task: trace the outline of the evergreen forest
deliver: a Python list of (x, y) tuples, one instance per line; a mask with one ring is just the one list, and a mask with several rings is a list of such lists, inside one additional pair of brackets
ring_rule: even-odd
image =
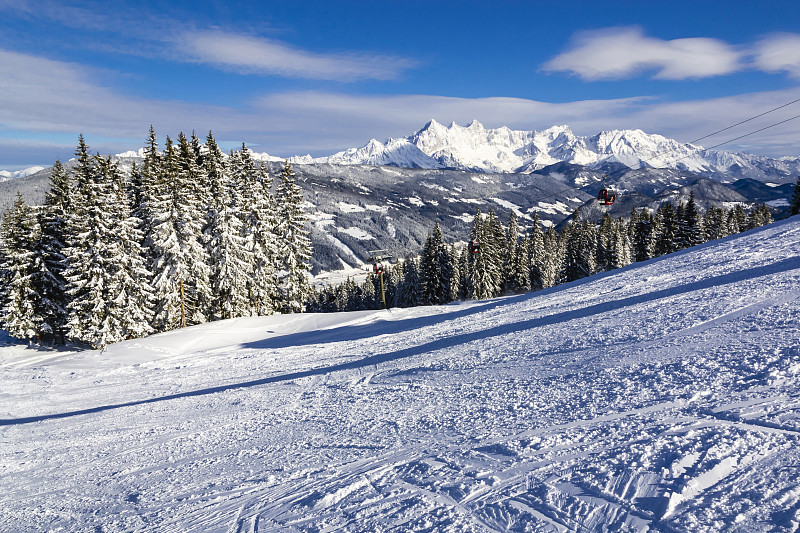
[(3, 218), (0, 233), (0, 325), (13, 337), (51, 343), (77, 342), (100, 348), (113, 342), (209, 321), (244, 316), (301, 312), (310, 292), (308, 261), (311, 251), (301, 193), (288, 160), (276, 181), (252, 159), (246, 145), (225, 157), (210, 132), (203, 145), (194, 134), (188, 139), (182, 132), (175, 143), (168, 137), (161, 151), (151, 127), (142, 164), (123, 172), (114, 160), (91, 154), (81, 135), (76, 151), (76, 164), (70, 172), (57, 160), (44, 205), (27, 206), (20, 196)]
[[(180, 134), (176, 143), (168, 136), (161, 150), (151, 126), (141, 165), (122, 170), (113, 158), (91, 155), (82, 135), (76, 149), (76, 163), (69, 172), (56, 160), (43, 205), (27, 206), (20, 196), (4, 216), (0, 228), (0, 326), (15, 338), (44, 343), (77, 342), (101, 349), (110, 343), (215, 320), (278, 313), (347, 311), (437, 304), (536, 291), (667, 254), (773, 222), (768, 206), (760, 205), (746, 213), (740, 204), (729, 210), (713, 207), (701, 214), (692, 194), (686, 203), (663, 203), (654, 213), (645, 207), (615, 221), (607, 212), (599, 224), (582, 219), (577, 211), (560, 232), (551, 226), (545, 230), (535, 213), (529, 231), (523, 231), (514, 212), (504, 226), (494, 211), (476, 213), (467, 243), (446, 243), (438, 222), (429, 234), (421, 252), (391, 265), (383, 265), (365, 280), (312, 290), (309, 263), (311, 249), (301, 191), (288, 160), (275, 180), (244, 145), (225, 157), (210, 131), (203, 144), (195, 135)], [(800, 179), (792, 212), (800, 208)]]
[(317, 312), (349, 311), (380, 308), (382, 304), (380, 291), (382, 285), (387, 306), (400, 307), (441, 304), (463, 299), (482, 299), (539, 290), (619, 268), (773, 222), (768, 206), (761, 204), (746, 213), (740, 204), (729, 210), (714, 206), (701, 215), (692, 193), (687, 201), (676, 205), (665, 201), (653, 214), (648, 208), (632, 211), (629, 218), (613, 219), (607, 212), (599, 225), (581, 218), (577, 210), (560, 232), (551, 226), (545, 231), (534, 214), (531, 230), (522, 234), (516, 215), (512, 212), (505, 227), (492, 210), (485, 216), (477, 211), (467, 244), (447, 244), (437, 223), (429, 235), (421, 254), (409, 256), (396, 264), (386, 267), (381, 275), (370, 274), (361, 285), (350, 280), (339, 286), (329, 286), (313, 293), (306, 309)]

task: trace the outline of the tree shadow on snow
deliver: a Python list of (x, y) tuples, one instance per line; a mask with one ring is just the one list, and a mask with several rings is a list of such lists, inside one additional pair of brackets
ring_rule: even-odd
[[(10, 419), (0, 419), (0, 426), (17, 425), (103, 412), (110, 410), (184, 398), (188, 398), (247, 388), (373, 366), (476, 341), (612, 312), (635, 305), (713, 287), (735, 283), (741, 284), (743, 290), (754, 290), (746, 282), (760, 277), (800, 268), (800, 257), (791, 257), (769, 265), (734, 272), (636, 296), (606, 301), (581, 308), (477, 331), (450, 336), (387, 353), (371, 355), (354, 360), (317, 368), (281, 374), (248, 381), (211, 387), (152, 398), (119, 403), (66, 412)], [(398, 333), (482, 312), (510, 302), (538, 296), (542, 292), (526, 294), (509, 299), (500, 299), (487, 304), (436, 316), (430, 316), (395, 322), (388, 321), (379, 325), (347, 326), (311, 333), (297, 333), (246, 345), (251, 348), (268, 349), (363, 338), (369, 336)]]
[[(506, 298), (501, 298), (479, 305), (440, 314), (395, 321), (388, 320), (362, 325), (346, 325), (318, 331), (293, 333), (248, 343), (245, 347), (255, 349), (274, 349), (357, 340), (387, 334), (396, 334), (442, 323), (491, 310), (497, 307), (533, 298), (538, 298), (553, 292), (596, 281), (619, 272), (617, 270), (539, 291)], [(800, 268), (800, 257), (791, 257), (772, 264), (734, 272), (640, 295), (614, 300), (609, 300), (585, 307), (499, 327), (500, 331), (492, 335), (491, 330), (476, 332), (481, 337), (485, 337), (592, 316), (618, 310), (625, 307), (721, 285), (736, 283), (742, 284), (742, 291), (753, 290), (745, 282), (755, 278)], [(462, 337), (458, 335), (450, 339)]]

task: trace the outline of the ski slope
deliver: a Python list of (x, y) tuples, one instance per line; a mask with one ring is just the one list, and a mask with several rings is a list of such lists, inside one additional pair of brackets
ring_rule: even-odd
[(121, 343), (99, 352), (56, 353), (7, 345), (0, 350), (0, 531), (455, 531), (797, 531), (800, 516), (800, 219), (796, 218), (586, 280), (527, 295), (437, 307), (322, 315), (297, 315), (229, 320)]

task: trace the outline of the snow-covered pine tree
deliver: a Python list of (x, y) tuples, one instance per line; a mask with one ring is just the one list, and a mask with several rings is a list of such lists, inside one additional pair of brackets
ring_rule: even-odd
[[(206, 166), (208, 150), (205, 148), (193, 130), (186, 150), (181, 149), (182, 164), (188, 168), (189, 165), (197, 169), (196, 179), (192, 181), (191, 194), (200, 211), (200, 215), (204, 218), (206, 213), (210, 210), (213, 204), (213, 199), (211, 193), (211, 186), (209, 182), (208, 175), (205, 170)], [(194, 160), (193, 165), (188, 161), (193, 158)], [(186, 162), (182, 161), (185, 156)]]
[(337, 299), (336, 295), (337, 291), (337, 287), (330, 286), (326, 286), (314, 293), (313, 298), (314, 303), (310, 306), (309, 311), (312, 312), (324, 312), (324, 313), (341, 311), (337, 306)]
[(462, 276), (461, 275), (461, 267), (462, 263), (461, 258), (461, 251), (455, 244), (449, 245), (448, 254), (448, 262), (450, 266), (450, 290), (449, 301), (454, 301), (459, 299), (461, 289), (460, 286)]
[(613, 252), (611, 264), (613, 268), (621, 268), (628, 265), (632, 262), (631, 255), (631, 248), (627, 230), (624, 220), (620, 219), (615, 225), (613, 245)]
[(185, 263), (184, 272), (185, 277), (183, 285), (185, 313), (187, 324), (196, 324), (204, 322), (208, 319), (206, 312), (210, 308), (212, 297), (209, 261), (206, 249), (203, 244), (203, 230), (208, 203), (204, 168), (198, 165), (202, 160), (199, 146), (195, 147), (195, 142), (199, 143), (194, 135), (191, 144), (184, 134), (180, 132), (178, 148), (178, 173), (174, 183), (174, 199), (177, 216), (176, 235), (181, 243), (182, 259)]
[(422, 301), (426, 304), (443, 304), (449, 302), (451, 293), (450, 280), (452, 273), (452, 268), (445, 243), (437, 221), (434, 228), (427, 238), (422, 252), (420, 264), (421, 285), (421, 293)]
[[(402, 267), (399, 263), (395, 263), (385, 270), (383, 280), (385, 300), (387, 307), (391, 307), (393, 302), (395, 301), (395, 296), (398, 284), (401, 280), (402, 272)], [(379, 279), (376, 287), (376, 294), (379, 299), (380, 297), (379, 290), (380, 292)]]
[(459, 280), (458, 283), (458, 293), (457, 300), (465, 300), (469, 298), (471, 293), (470, 284), (471, 267), (472, 263), (471, 251), (469, 243), (464, 246), (463, 245), (457, 255)]
[(369, 274), (365, 280), (361, 292), (363, 305), (364, 309), (380, 309), (382, 304), (381, 302), (380, 289), (380, 281), (377, 275)]
[(560, 283), (559, 276), (564, 259), (565, 251), (565, 242), (561, 234), (557, 233), (554, 228), (550, 226), (544, 236), (544, 244), (541, 263), (542, 287), (546, 288), (554, 286)]
[(483, 299), (491, 297), (495, 294), (497, 284), (494, 276), (491, 252), (489, 251), (491, 238), (488, 226), (484, 221), (479, 208), (474, 218), (469, 242), (478, 243), (478, 249), (470, 250), (469, 265), (468, 298), (473, 299)]
[(42, 297), (42, 309), (43, 331), (48, 331), (54, 342), (64, 343), (64, 328), (68, 318), (67, 308), (68, 298), (65, 289), (66, 285), (63, 275), (65, 260), (63, 252), (66, 243), (67, 217), (69, 206), (70, 176), (58, 159), (54, 165), (50, 179), (50, 188), (45, 194), (45, 204), (39, 212), (41, 232), (41, 236), (38, 248), (42, 256), (42, 266), (37, 283)]
[(695, 200), (695, 196), (692, 190), (683, 212), (687, 243), (689, 247), (695, 246), (706, 241), (702, 225), (702, 219)]
[(616, 262), (614, 242), (614, 232), (615, 224), (607, 210), (604, 214), (597, 232), (597, 243), (596, 254), (597, 268), (599, 272), (608, 271), (618, 267), (614, 266)]
[(335, 305), (336, 311), (346, 311), (349, 297), (348, 291), (347, 284), (339, 284), (335, 289)]
[(65, 252), (68, 266), (64, 274), (67, 284), (67, 291), (72, 298), (69, 304), (70, 317), (67, 325), (70, 337), (89, 344), (94, 348), (102, 348), (109, 343), (118, 341), (126, 337), (123, 314), (130, 311), (117, 305), (119, 295), (121, 291), (119, 265), (124, 254), (119, 240), (120, 220), (116, 203), (119, 197), (114, 194), (114, 170), (110, 162), (99, 157), (89, 157), (87, 148), (81, 136), (77, 151), (78, 161), (74, 174), (76, 189), (70, 203), (73, 207), (67, 225), (70, 234)]
[(207, 315), (214, 319), (224, 319), (242, 316), (249, 314), (248, 287), (248, 264), (245, 241), (242, 235), (242, 224), (237, 212), (238, 206), (234, 204), (231, 188), (231, 181), (225, 159), (210, 131), (206, 143), (207, 152), (205, 170), (210, 187), (213, 203), (206, 216), (206, 224), (204, 230), (204, 240), (210, 264), (210, 284), (212, 295), (212, 305)]
[(708, 240), (712, 240), (722, 238), (728, 236), (727, 214), (723, 208), (712, 206), (705, 213), (703, 225), (706, 232), (706, 236)]
[(798, 176), (793, 192), (792, 202), (791, 203), (790, 216), (800, 214), (800, 176)]
[(728, 214), (728, 230), (730, 235), (735, 234), (746, 230), (747, 218), (741, 204), (737, 204)]
[(638, 224), (639, 220), (639, 213), (634, 206), (631, 211), (628, 221), (627, 228), (629, 241), (632, 247), (632, 260), (634, 260), (635, 254), (635, 250), (633, 250), (635, 239), (636, 228)]
[(407, 256), (402, 264), (402, 270), (403, 276), (402, 281), (398, 283), (395, 293), (394, 303), (394, 307), (406, 308), (421, 305), (421, 298), (420, 289), (421, 281), (419, 269), (419, 261), (417, 257), (411, 256)]
[(152, 275), (152, 285), (155, 302), (154, 314), (152, 318), (153, 327), (158, 331), (166, 331), (182, 327), (182, 301), (180, 285), (188, 280), (187, 264), (184, 260), (181, 240), (176, 233), (180, 215), (176, 205), (178, 170), (177, 152), (169, 136), (167, 135), (165, 149), (158, 166), (157, 187), (153, 188), (148, 204), (152, 218), (152, 226), (149, 238), (150, 271)]
[(534, 212), (532, 227), (528, 237), (528, 260), (530, 272), (529, 276), (530, 278), (530, 290), (539, 290), (545, 287), (544, 280), (544, 275), (546, 259), (545, 254), (545, 236), (541, 228), (538, 212)]
[(94, 175), (96, 168), (88, 152), (88, 148), (81, 133), (75, 153), (78, 161), (71, 174), (71, 187), (69, 191), (68, 209), (66, 213), (66, 246), (62, 249), (65, 259), (65, 267), (63, 273), (68, 301), (68, 318), (65, 326), (68, 337), (81, 341), (86, 337), (84, 333), (84, 321), (88, 322), (88, 318), (84, 315), (88, 306), (85, 302), (93, 289), (89, 284), (88, 262), (92, 257), (87, 253), (96, 237), (96, 229), (92, 228), (92, 223), (89, 218), (91, 211), (91, 204), (95, 202), (90, 193), (93, 187)]
[(594, 225), (581, 219), (577, 209), (573, 215), (572, 223), (562, 232), (566, 245), (561, 278), (564, 282), (571, 282), (594, 274), (597, 269), (596, 257), (597, 239)]
[(504, 236), (501, 263), (501, 292), (506, 293), (517, 293), (518, 289), (515, 282), (515, 256), (517, 249), (519, 238), (519, 223), (517, 215), (512, 210), (509, 216), (509, 221)]
[(279, 297), (278, 306), (280, 311), (286, 313), (303, 312), (303, 304), (310, 289), (309, 271), (310, 271), (309, 259), (311, 255), (311, 246), (307, 231), (304, 226), (307, 218), (303, 208), (303, 200), (300, 188), (296, 183), (296, 175), (287, 159), (280, 175), (280, 181), (276, 189), (276, 197), (279, 219), (276, 231), (281, 245), (279, 249), (280, 266), (277, 275), (277, 284)]
[(675, 210), (671, 202), (666, 202), (660, 205), (656, 214), (656, 235), (654, 247), (654, 254), (657, 256), (668, 254), (677, 250), (677, 245), (675, 241), (677, 226), (675, 216)]
[(154, 304), (153, 291), (150, 284), (151, 275), (146, 266), (146, 261), (141, 246), (142, 236), (139, 228), (140, 222), (133, 214), (133, 209), (128, 201), (126, 180), (116, 163), (108, 159), (99, 158), (98, 163), (103, 180), (110, 186), (109, 197), (111, 201), (107, 207), (107, 216), (113, 220), (112, 234), (110, 240), (110, 248), (117, 259), (114, 265), (114, 284), (108, 287), (107, 301), (109, 317), (113, 317), (113, 323), (117, 328), (110, 337), (110, 342), (130, 338), (139, 338), (155, 332), (151, 326)]
[(37, 294), (34, 285), (34, 245), (39, 231), (35, 210), (26, 204), (19, 193), (15, 202), (4, 215), (0, 227), (0, 325), (13, 337), (31, 341), (41, 334), (40, 327), (42, 320), (36, 309)]
[(759, 204), (752, 209), (748, 215), (747, 220), (747, 229), (753, 229), (768, 224), (772, 222), (772, 217), (768, 207), (764, 204)]
[(363, 287), (355, 283), (352, 278), (348, 278), (346, 282), (343, 286), (346, 296), (346, 304), (344, 310), (349, 312), (352, 311), (359, 311), (367, 309), (363, 297)]
[(761, 204), (760, 207), (762, 211), (762, 221), (764, 225), (772, 224), (774, 221), (772, 214), (769, 208), (766, 204)]
[(685, 215), (685, 205), (683, 202), (679, 202), (675, 208), (675, 234), (674, 241), (676, 250), (681, 250), (689, 247), (688, 227), (687, 227)]
[(142, 235), (142, 245), (148, 267), (151, 268), (154, 260), (154, 253), (151, 249), (152, 243), (152, 234), (157, 223), (156, 214), (154, 210), (164, 186), (161, 182), (163, 175), (161, 168), (161, 155), (158, 150), (158, 143), (154, 129), (151, 124), (146, 144), (144, 161), (140, 169), (135, 168), (131, 176), (130, 185), (132, 190), (128, 193), (134, 200), (134, 215), (139, 221), (140, 225), (139, 230)]
[(638, 262), (647, 260), (653, 258), (654, 226), (652, 216), (648, 209), (643, 207), (637, 218), (633, 242), (633, 259)]
[(484, 233), (484, 239), (486, 243), (485, 249), (487, 262), (490, 267), (492, 285), (487, 297), (494, 297), (499, 296), (502, 292), (504, 284), (504, 259), (509, 256), (506, 249), (506, 232), (499, 218), (493, 209), (490, 209), (484, 221), (485, 226)]
[(512, 293), (517, 294), (527, 292), (531, 290), (531, 278), (530, 274), (531, 270), (529, 261), (530, 257), (529, 251), (530, 237), (526, 235), (520, 238), (515, 244), (512, 265), (512, 272), (511, 279), (508, 290)]
[(277, 207), (272, 191), (272, 179), (265, 164), (257, 168), (249, 150), (243, 143), (241, 151), (237, 152), (233, 159), (242, 189), (244, 233), (246, 247), (249, 253), (249, 265), (248, 292), (252, 314), (257, 315), (268, 315), (274, 311), (277, 297), (277, 289), (275, 278), (278, 244), (279, 240), (276, 234), (277, 220)]

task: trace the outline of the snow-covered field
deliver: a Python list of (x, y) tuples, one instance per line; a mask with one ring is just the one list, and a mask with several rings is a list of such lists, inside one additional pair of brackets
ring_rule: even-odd
[(800, 517), (800, 219), (791, 220), (581, 282), (518, 297), (417, 309), (230, 320), (113, 345), (106, 352), (54, 353), (0, 346), (0, 531), (647, 531), (795, 531)]

